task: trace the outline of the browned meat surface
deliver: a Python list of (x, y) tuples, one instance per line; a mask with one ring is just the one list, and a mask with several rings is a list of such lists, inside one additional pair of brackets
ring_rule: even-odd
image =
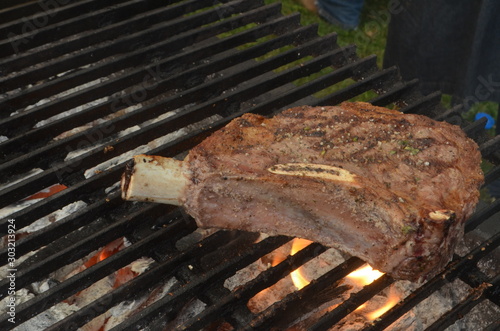
[(236, 119), (191, 150), (183, 164), (184, 172), (189, 179), (179, 201), (195, 219), (199, 226), (264, 232), (305, 238), (336, 248), (363, 259), (373, 267), (396, 278), (412, 280), (423, 279), (436, 273), (449, 262), (457, 242), (463, 235), (464, 220), (474, 211), (483, 177), (480, 167), (481, 157), (477, 145), (464, 134), (458, 127), (417, 115), (404, 115), (399, 112), (362, 103), (345, 103), (337, 107), (301, 107), (290, 109), (272, 118), (249, 114)]

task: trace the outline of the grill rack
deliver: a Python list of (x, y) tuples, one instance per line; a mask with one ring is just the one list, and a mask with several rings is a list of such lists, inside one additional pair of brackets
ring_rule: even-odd
[[(83, 0), (54, 2), (51, 9), (41, 2), (21, 2), (1, 10), (0, 46), (1, 93), (0, 134), (9, 138), (0, 144), (1, 170), (4, 183), (14, 182), (0, 191), (0, 207), (8, 207), (54, 184), (64, 184), (66, 189), (27, 207), (22, 208), (0, 221), (4, 241), (10, 219), (14, 219), (18, 230), (75, 201), (85, 201), (86, 207), (28, 236), (16, 240), (16, 256), (38, 251), (17, 267), (16, 288), (29, 288), (31, 283), (46, 278), (52, 272), (95, 251), (115, 238), (126, 237), (132, 245), (16, 307), (16, 322), (20, 324), (145, 254), (156, 261), (151, 269), (52, 326), (48, 330), (75, 329), (119, 303), (147, 290), (173, 274), (186, 284), (112, 330), (124, 330), (155, 325), (176, 312), (186, 300), (196, 296), (209, 305), (204, 312), (184, 325), (185, 329), (197, 329), (221, 318), (238, 329), (267, 329), (272, 326), (283, 326), (299, 313), (296, 304), (312, 309), (322, 303), (313, 292), (317, 289), (336, 291), (340, 279), (364, 263), (353, 257), (308, 286), (259, 314), (253, 314), (244, 306), (250, 297), (324, 251), (324, 246), (313, 244), (232, 293), (223, 287), (220, 280), (289, 241), (287, 237), (272, 237), (254, 245), (255, 235), (241, 232), (219, 232), (207, 238), (199, 245), (182, 252), (175, 250), (174, 242), (196, 229), (194, 221), (173, 207), (122, 202), (118, 192), (106, 190), (118, 181), (126, 160), (87, 179), (85, 172), (99, 164), (159, 137), (215, 115), (215, 121), (151, 150), (147, 153), (173, 157), (196, 145), (212, 132), (247, 111), (267, 115), (298, 104), (331, 105), (371, 92), (368, 102), (382, 106), (397, 104), (404, 113), (417, 113), (462, 126), (465, 132), (479, 144), (484, 158), (496, 165), (486, 176), (486, 184), (500, 177), (499, 136), (489, 139), (483, 130), (484, 122), (465, 123), (461, 118), (459, 106), (446, 111), (440, 104), (440, 94), (419, 95), (416, 81), (403, 82), (396, 68), (378, 70), (375, 57), (357, 58), (354, 46), (339, 47), (335, 35), (318, 37), (315, 26), (301, 26), (299, 15), (281, 16), (279, 4), (264, 5), (262, 1), (105, 1)], [(500, 245), (500, 236), (498, 232), (466, 256), (456, 256), (448, 268), (385, 314), (366, 330), (381, 330), (444, 284), (458, 278), (474, 288), (473, 294), (429, 328), (437, 330), (454, 323), (461, 314), (486, 299), (498, 305), (499, 277), (488, 278), (475, 264)], [(384, 275), (319, 320), (310, 330), (326, 330), (394, 281)], [(70, 129), (133, 106), (137, 109), (57, 141), (55, 137)], [(465, 231), (472, 231), (489, 217), (500, 211), (499, 200), (478, 211), (468, 222)], [(119, 137), (118, 132), (171, 111), (178, 110), (174, 115)], [(97, 102), (82, 110), (38, 127), (33, 127), (40, 121), (90, 102)], [(350, 85), (319, 97), (311, 95), (352, 78)], [(99, 146), (65, 162), (68, 152), (94, 145)], [(9, 280), (0, 280), (0, 298), (8, 294)], [(320, 76), (304, 84), (291, 83), (317, 72)], [(8, 329), (13, 327), (6, 316), (1, 316), (0, 327)], [(7, 262), (7, 248), (0, 250), (2, 265)], [(34, 168), (42, 169), (37, 174), (24, 178)], [(76, 88), (99, 78), (98, 84)], [(228, 244), (236, 253), (227, 257)], [(480, 287), (489, 282), (491, 287)]]

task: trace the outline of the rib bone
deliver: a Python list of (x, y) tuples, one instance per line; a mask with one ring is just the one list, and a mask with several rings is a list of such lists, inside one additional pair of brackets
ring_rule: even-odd
[(181, 204), (180, 200), (187, 185), (188, 181), (187, 171), (183, 168), (183, 162), (175, 159), (157, 156), (137, 155), (128, 166), (121, 179), (122, 198), (126, 200), (145, 201), (162, 203), (180, 206)]

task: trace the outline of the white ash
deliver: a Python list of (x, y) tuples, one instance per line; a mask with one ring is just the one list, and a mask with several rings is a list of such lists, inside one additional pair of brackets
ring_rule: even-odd
[(41, 200), (42, 199), (33, 199), (29, 200), (22, 200), (0, 209), (0, 218), (6, 218), (15, 213), (19, 211), (32, 205)]
[[(31, 330), (30, 327), (41, 326), (45, 328), (63, 319), (88, 304), (111, 292), (114, 288), (116, 280), (117, 273), (113, 273), (94, 283), (89, 287), (81, 291), (62, 302), (55, 305), (35, 318), (23, 324), (21, 327), (28, 327), (20, 330)], [(111, 329), (114, 323), (118, 324), (128, 316), (147, 300), (149, 296), (146, 296), (131, 302), (125, 302), (116, 306), (105, 313), (99, 316), (86, 325), (81, 328), (81, 330), (89, 331), (94, 330), (102, 330), (104, 325), (106, 330)], [(155, 261), (149, 258), (140, 258), (123, 268), (128, 268), (138, 275), (148, 270)], [(68, 279), (75, 272), (70, 272), (68, 268), (64, 268), (65, 271), (59, 270), (52, 274), (51, 277), (61, 280)], [(93, 256), (99, 252), (98, 250), (86, 258), (72, 264), (79, 272), (83, 271), (81, 267), (89, 257)], [(38, 290), (45, 290), (46, 286), (54, 286), (50, 284), (39, 284)]]
[(132, 301), (123, 302), (112, 308), (104, 314), (107, 318), (106, 322), (103, 326), (103, 330), (107, 331), (123, 322), (130, 316), (138, 312), (144, 307), (166, 296), (171, 290), (175, 286), (179, 285), (178, 280), (172, 277), (159, 287)]
[[(142, 107), (143, 105), (139, 104), (122, 109), (110, 114), (87, 123), (71, 129), (60, 134), (54, 138), (55, 141), (60, 140), (81, 132), (91, 129), (96, 126), (107, 122), (115, 118), (119, 117)], [(134, 128), (131, 132), (138, 130), (138, 127), (132, 127)], [(96, 146), (91, 146), (84, 151), (86, 151)], [(81, 112), (81, 109), (77, 110)], [(102, 139), (105, 140), (107, 139)]]
[[(93, 320), (92, 322), (97, 325), (99, 330), (103, 330), (107, 331), (126, 320), (127, 317), (130, 316), (130, 313), (135, 311), (144, 303), (145, 299), (144, 297), (136, 300), (123, 302), (112, 308), (104, 314), (102, 315), (105, 319), (104, 323), (98, 320)], [(82, 328), (82, 330), (88, 329), (89, 323)]]
[[(280, 262), (290, 253), (292, 243), (289, 242), (281, 246), (270, 253), (266, 255), (244, 268), (237, 271), (233, 276), (226, 279), (223, 286), (232, 291), (236, 288), (241, 286), (258, 276), (262, 272), (270, 268), (273, 264), (277, 264), (276, 259)], [(263, 240), (260, 237), (259, 240)]]
[[(55, 121), (69, 116), (76, 113), (80, 112), (84, 110), (98, 105), (107, 101), (110, 97), (103, 97), (84, 104), (78, 106), (69, 110), (58, 114), (41, 121), (37, 122), (34, 126), (34, 128), (39, 128), (44, 126)], [(43, 99), (35, 105), (38, 106), (44, 103), (51, 101), (53, 97), (50, 99)]]
[[(464, 316), (447, 329), (447, 331), (454, 330), (483, 330), (491, 323), (498, 320), (498, 316), (500, 316), (500, 308), (486, 299), (480, 303)], [(445, 297), (448, 296), (452, 303), (456, 304), (463, 300), (475, 290), (473, 289), (459, 279), (456, 279), (454, 282), (445, 286), (442, 291), (448, 290), (448, 293), (445, 293)]]
[[(95, 142), (84, 147), (70, 151), (65, 157), (64, 162), (66, 162), (92, 150), (96, 150), (101, 149), (105, 152), (105, 146), (110, 144), (117, 139), (139, 130), (140, 126), (136, 125), (123, 130), (118, 132), (110, 136)], [(57, 140), (78, 133), (78, 132), (87, 130), (89, 128), (94, 126), (94, 122), (87, 124), (87, 125), (75, 128), (69, 131), (67, 131), (55, 138)], [(118, 116), (118, 114), (113, 114), (114, 116)]]
[[(36, 251), (35, 251), (24, 254), (23, 256), (17, 257), (14, 263), (14, 268), (16, 268), (26, 260), (33, 255), (36, 254)], [(9, 274), (8, 269), (11, 268), (12, 268), (9, 264), (3, 265), (5, 266), (0, 267), (0, 279), (4, 279)]]
[[(29, 84), (24, 87), (24, 88), (17, 88), (13, 90), (7, 91), (0, 94), (0, 99), (5, 99), (18, 94), (22, 92), (23, 90), (24, 89), (30, 88), (34, 85), (31, 84)], [(13, 72), (4, 76), (4, 80), (5, 79), (11, 78), (8, 76), (16, 76), (17, 74), (17, 72)]]
[(39, 282), (35, 282), (31, 284), (31, 288), (35, 294), (39, 294), (43, 293), (52, 288), (58, 284), (59, 283), (51, 278), (46, 279)]
[(167, 324), (167, 330), (178, 330), (182, 329), (182, 325), (188, 321), (193, 318), (204, 310), (207, 305), (201, 301), (197, 299), (192, 299), (189, 303), (185, 305), (179, 313), (177, 318), (173, 321)]
[(49, 278), (54, 280), (58, 282), (62, 282), (72, 276), (86, 269), (84, 263), (97, 254), (98, 254), (99, 250), (95, 250), (83, 258), (75, 261), (72, 263), (66, 265), (55, 271), (48, 276)]
[[(112, 142), (127, 135), (139, 130), (143, 127), (160, 120), (172, 116), (180, 110), (174, 110), (161, 115), (154, 119), (146, 121), (142, 124), (138, 124), (113, 134), (107, 137), (94, 142), (85, 147), (70, 151), (66, 156), (64, 160), (65, 162), (77, 157), (89, 151), (101, 149), (106, 152), (105, 147), (112, 147)], [(143, 107), (143, 104), (136, 104), (120, 110), (116, 112), (81, 126), (74, 128), (63, 133), (56, 137), (55, 136), (55, 141), (89, 129), (97, 125), (108, 121), (115, 118), (134, 111)]]
[[(290, 254), (293, 242), (291, 241), (275, 250), (269, 254), (237, 272), (225, 281), (224, 286), (230, 290), (233, 290), (258, 276), (262, 272), (274, 265), (280, 262)], [(287, 295), (297, 290), (289, 275), (282, 279), (272, 286), (250, 299), (248, 305), (249, 309), (255, 313), (263, 311), (274, 303), (281, 300)], [(300, 270), (303, 276), (309, 281), (318, 278), (344, 261), (342, 255), (335, 249), (331, 248), (321, 254), (303, 265)]]
[(134, 273), (141, 274), (148, 270), (153, 263), (155, 263), (153, 259), (146, 257), (144, 257), (131, 263), (130, 268)]
[(63, 302), (59, 304), (50, 308), (45, 311), (22, 324), (13, 329), (15, 331), (25, 331), (44, 330), (59, 321), (73, 313), (77, 311), (80, 308)]
[(108, 160), (92, 168), (88, 169), (84, 174), (87, 179), (93, 176), (97, 173), (104, 171), (116, 165), (124, 162), (133, 157), (134, 155), (146, 153), (151, 150), (172, 141), (188, 134), (204, 126), (207, 126), (221, 118), (219, 115), (215, 115), (194, 124), (192, 124), (181, 129), (158, 138), (152, 141), (145, 145), (140, 146), (136, 148), (118, 156)]
[(279, 301), (285, 298), (288, 294), (292, 293), (297, 290), (292, 281), (290, 277), (285, 277), (272, 286), (260, 292), (253, 297), (249, 300), (247, 305), (250, 311), (254, 313), (258, 313), (263, 311), (268, 308), (274, 303)]
[[(17, 306), (35, 297), (35, 295), (26, 289), (22, 288), (22, 289), (17, 290), (15, 294), (16, 302), (16, 306)], [(2, 316), (6, 314), (7, 310), (7, 304), (10, 300), (10, 296), (5, 296), (0, 302), (1, 302), (0, 309), (0, 313)], [(3, 275), (0, 279), (4, 279)]]
[[(106, 77), (102, 77), (78, 86), (72, 88), (46, 98), (40, 100), (34, 104), (28, 106), (21, 110), (17, 110), (17, 111), (10, 114), (12, 116), (45, 104), (52, 101), (57, 100), (84, 89), (100, 84), (109, 79)], [(103, 102), (109, 98), (105, 97), (77, 107), (63, 112), (48, 119), (39, 122), (35, 124), (34, 128), (40, 127), (56, 120), (77, 112), (88, 108), (92, 106), (97, 105)]]
[(499, 323), (500, 309), (497, 305), (486, 299), (480, 303), (475, 307), (467, 314), (456, 324), (461, 324), (462, 326), (461, 330), (486, 330), (489, 325), (495, 322)]
[[(334, 327), (330, 328), (330, 331), (357, 331), (362, 329), (366, 327), (370, 324), (364, 316), (359, 313), (355, 312), (350, 315), (348, 319), (345, 319), (336, 324)], [(385, 329), (387, 331), (400, 331), (402, 330), (409, 331), (424, 330), (420, 328), (415, 326), (416, 316), (409, 312), (397, 321), (390, 326)], [(379, 306), (383, 304), (386, 298), (382, 296), (375, 296), (372, 300), (377, 301)]]
[(236, 289), (236, 288), (257, 277), (258, 275), (271, 267), (268, 263), (263, 263), (261, 259), (259, 259), (245, 268), (237, 271), (233, 276), (225, 280), (224, 287), (232, 291)]
[(89, 287), (81, 291), (76, 295), (72, 297), (67, 299), (66, 301), (76, 305), (80, 307), (83, 307), (99, 298), (108, 293), (113, 289), (113, 285), (115, 281), (115, 277), (109, 277), (109, 276), (95, 282)]
[(318, 258), (313, 259), (305, 264), (302, 272), (306, 279), (311, 280), (319, 278), (327, 272), (344, 262), (345, 260), (342, 254), (336, 249), (330, 248), (319, 256)]
[[(89, 287), (81, 291), (76, 295), (66, 300), (68, 302), (75, 304), (79, 307), (83, 307), (88, 304), (92, 302), (113, 290), (116, 278), (120, 276), (116, 273), (112, 273), (112, 274), (94, 283)], [(142, 272), (146, 271), (153, 262), (153, 260), (146, 258), (142, 258), (138, 260), (133, 262), (124, 268), (132, 268), (132, 264), (138, 263), (139, 267), (133, 267), (137, 270)]]
[[(423, 330), (429, 326), (453, 306), (454, 300), (450, 297), (453, 292), (453, 286), (445, 286), (428, 297), (419, 304), (397, 320), (387, 329), (393, 331), (401, 330), (400, 328), (402, 324), (407, 325), (407, 330), (414, 331), (418, 331)], [(408, 281), (397, 281), (391, 286), (398, 294), (401, 300), (422, 285), (412, 283)], [(458, 331), (461, 329), (451, 328), (447, 331)]]
[(122, 238), (123, 242), (123, 246), (125, 247), (128, 247), (132, 245), (132, 243), (125, 237)]
[[(41, 230), (47, 226), (62, 219), (87, 206), (87, 204), (82, 201), (76, 201), (46, 216), (23, 228), (16, 231), (17, 235), (29, 234)], [(4, 208), (0, 210), (0, 214), (5, 213), (7, 217), (9, 215), (18, 209), (24, 208), (43, 199), (34, 199), (32, 200), (27, 200), (9, 207)], [(37, 253), (37, 251), (32, 251), (22, 256), (16, 256), (14, 267), (18, 266), (31, 256)], [(9, 265), (0, 266), (0, 277), (3, 278), (8, 272)], [(0, 240), (0, 247), (4, 247), (4, 242)]]
[[(480, 230), (481, 229), (477, 229), (465, 235), (464, 239), (456, 249), (456, 253), (462, 256), (466, 256), (473, 248), (478, 247), (483, 242), (493, 235)], [(500, 263), (500, 248), (498, 247), (486, 256), (478, 261), (477, 265), (479, 269), (489, 277), (491, 278), (495, 277), (498, 272), (498, 267)]]
[(46, 216), (41, 218), (28, 226), (20, 230), (22, 232), (32, 233), (40, 230), (51, 224), (60, 220), (86, 207), (88, 205), (84, 202), (80, 200), (67, 205), (60, 209), (55, 211), (50, 214)]

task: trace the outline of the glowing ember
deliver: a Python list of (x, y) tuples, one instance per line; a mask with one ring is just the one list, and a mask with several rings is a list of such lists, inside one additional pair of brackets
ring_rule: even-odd
[(383, 275), (383, 273), (379, 271), (374, 269), (371, 266), (367, 265), (365, 266), (360, 268), (352, 272), (348, 275), (347, 274), (347, 278), (351, 279), (358, 284), (362, 286), (368, 285)]
[(85, 268), (88, 268), (97, 263), (115, 254), (119, 251), (124, 248), (124, 243), (123, 238), (118, 238), (105, 246), (104, 248), (92, 257), (86, 262), (84, 264)]
[(63, 190), (67, 188), (65, 185), (60, 184), (56, 184), (39, 192), (34, 194), (26, 199), (27, 200), (33, 200), (46, 198)]
[[(301, 289), (309, 284), (310, 282), (302, 273), (301, 268), (297, 269), (291, 273), (291, 276), (293, 283), (297, 289)], [(304, 248), (312, 243), (312, 241), (296, 238), (293, 242), (292, 248), (290, 254), (293, 255)]]

